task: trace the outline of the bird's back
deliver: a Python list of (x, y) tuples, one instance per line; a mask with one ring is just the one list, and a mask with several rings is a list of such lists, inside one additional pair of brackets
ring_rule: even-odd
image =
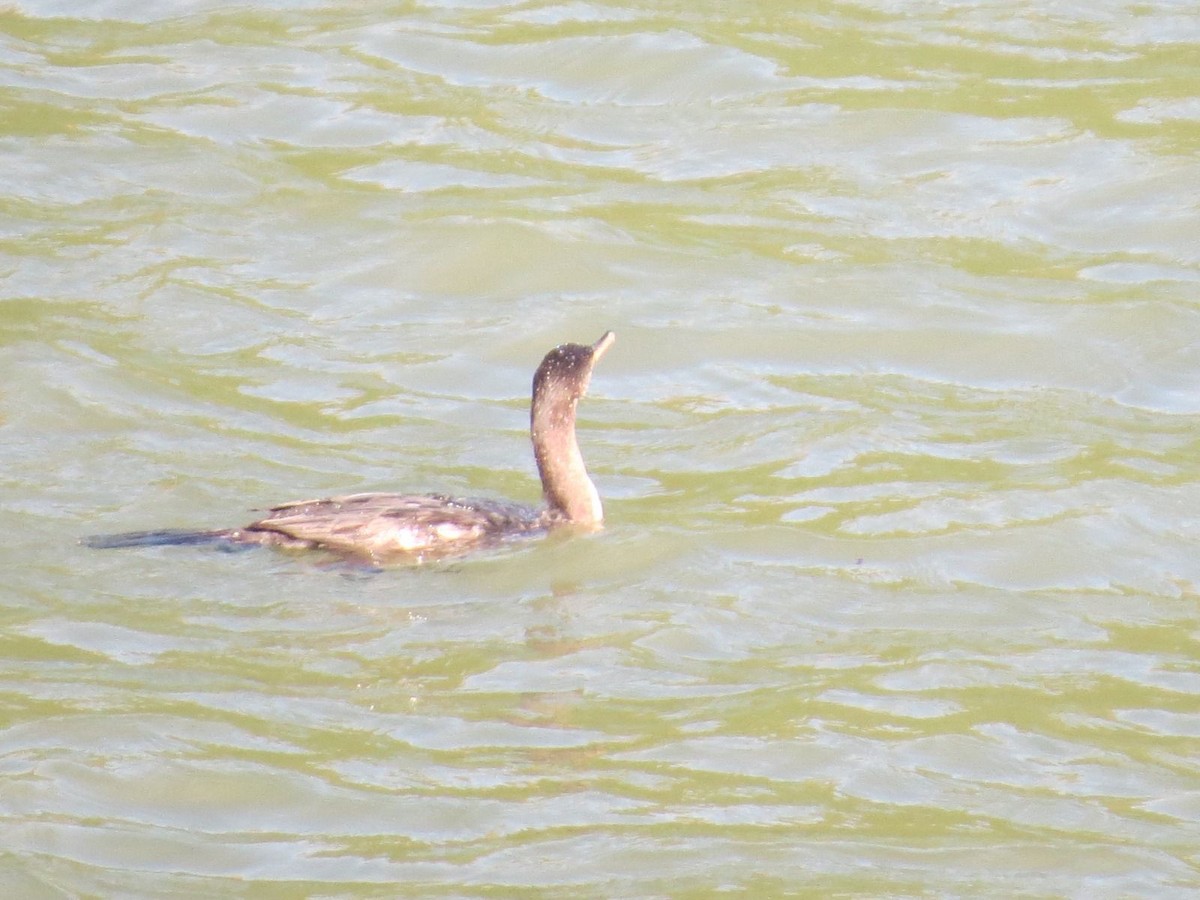
[(512, 537), (540, 532), (550, 524), (543, 513), (525, 506), (487, 500), (453, 498), (445, 495), (410, 495), (383, 493), (364, 493), (331, 498), (293, 502), (272, 508), (267, 516), (228, 535), (234, 541), (303, 549), (319, 548), (365, 555), (377, 558), (450, 554)]

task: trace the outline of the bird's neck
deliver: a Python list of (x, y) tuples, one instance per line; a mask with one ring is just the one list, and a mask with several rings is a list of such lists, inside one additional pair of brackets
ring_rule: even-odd
[(598, 526), (603, 522), (603, 510), (598, 493), (588, 474), (576, 439), (575, 428), (576, 399), (557, 403), (536, 405), (531, 414), (531, 435), (545, 500), (550, 510), (561, 514), (571, 522), (583, 525)]

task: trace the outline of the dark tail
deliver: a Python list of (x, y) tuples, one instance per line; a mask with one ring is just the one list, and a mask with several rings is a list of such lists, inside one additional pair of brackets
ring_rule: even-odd
[(180, 529), (164, 530), (95, 535), (85, 537), (80, 540), (81, 544), (90, 548), (101, 549), (174, 545), (191, 545), (221, 543), (227, 541), (229, 536), (228, 532), (223, 530), (199, 531)]

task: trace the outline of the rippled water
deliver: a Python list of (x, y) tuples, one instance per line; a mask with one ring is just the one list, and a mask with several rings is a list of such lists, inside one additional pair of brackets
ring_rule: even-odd
[[(1200, 16), (1193, 3), (646, 4), (464, 2), (460, 4), (45, 2), (1, 9), (0, 446), (3, 521), (0, 890), (5, 896), (707, 896), (721, 891), (822, 896), (1192, 896), (1200, 887), (1200, 649), (1196, 621), (1200, 558), (1200, 108), (1196, 93)], [(255, 506), (329, 492), (425, 489), (536, 500), (525, 426), (529, 375), (546, 348), (618, 332), (582, 411), (581, 437), (611, 520), (603, 535), (372, 575), (292, 556), (169, 548), (99, 553), (75, 544), (89, 531), (242, 524)]]

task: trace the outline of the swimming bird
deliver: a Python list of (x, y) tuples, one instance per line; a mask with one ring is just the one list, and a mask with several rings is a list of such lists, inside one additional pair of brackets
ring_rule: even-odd
[(299, 550), (326, 550), (344, 556), (380, 562), (427, 559), (459, 554), (521, 536), (534, 536), (566, 525), (592, 531), (603, 527), (603, 510), (600, 497), (586, 469), (576, 436), (577, 404), (587, 392), (594, 366), (613, 344), (616, 336), (609, 330), (592, 345), (568, 343), (556, 347), (545, 355), (533, 378), (530, 419), (530, 433), (543, 492), (543, 505), (539, 508), (492, 500), (455, 498), (440, 494), (363, 493), (287, 503), (271, 508), (266, 516), (241, 528), (210, 530), (172, 529), (89, 536), (81, 543), (96, 549), (167, 545), (220, 544), (227, 546), (260, 545)]

